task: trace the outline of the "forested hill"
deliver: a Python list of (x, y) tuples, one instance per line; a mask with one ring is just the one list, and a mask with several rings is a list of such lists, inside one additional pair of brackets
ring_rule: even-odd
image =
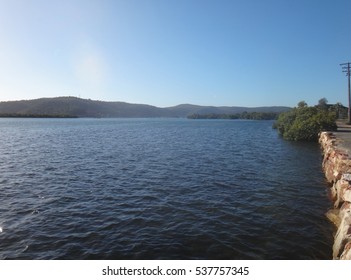
[(48, 116), (65, 117), (185, 117), (196, 114), (239, 114), (245, 112), (282, 112), (291, 109), (288, 107), (277, 106), (269, 107), (233, 107), (225, 106), (221, 107), (205, 106), (186, 104), (179, 105), (172, 107), (163, 108), (142, 104), (134, 104), (122, 102), (112, 102), (96, 101), (88, 99), (84, 99), (73, 97), (58, 97), (54, 98), (43, 98), (31, 100), (12, 101), (0, 102), (0, 116), (18, 116), (27, 116), (32, 117), (39, 116), (50, 117)]

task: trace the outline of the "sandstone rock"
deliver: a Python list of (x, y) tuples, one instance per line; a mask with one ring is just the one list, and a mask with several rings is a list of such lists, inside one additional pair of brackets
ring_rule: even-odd
[(337, 227), (339, 227), (341, 222), (341, 219), (339, 215), (340, 210), (338, 209), (331, 209), (326, 213), (326, 217)]
[[(336, 196), (337, 198), (334, 204), (335, 209), (336, 208), (339, 208), (340, 204), (345, 201), (348, 201), (349, 197), (347, 196), (351, 195), (351, 187), (349, 181), (348, 181), (341, 179), (342, 180), (338, 180), (334, 185), (334, 187), (336, 191)], [(348, 198), (345, 200), (344, 197)], [(344, 195), (345, 193), (345, 197)]]
[(335, 202), (337, 199), (337, 192), (334, 186), (334, 184), (328, 191), (328, 196), (331, 201)]
[(348, 244), (347, 242), (344, 248), (344, 250), (340, 257), (341, 260), (351, 260), (351, 243), (349, 240)]
[(351, 187), (349, 184), (347, 187), (343, 189), (341, 193), (341, 197), (343, 201), (351, 202)]
[(347, 173), (343, 174), (341, 178), (342, 180), (350, 182), (351, 180), (351, 174), (350, 173)]
[(334, 201), (334, 209), (329, 210), (326, 214), (329, 220), (333, 222), (337, 227), (337, 231), (334, 238), (333, 253), (333, 259), (351, 260), (351, 159), (349, 153), (341, 146), (337, 145), (341, 142), (331, 132), (322, 132), (320, 135), (319, 142), (323, 151), (323, 158), (322, 167), (326, 178), (329, 183), (332, 183), (329, 193), (330, 198)]
[(346, 215), (350, 213), (351, 213), (351, 203), (349, 202), (344, 202), (340, 208), (340, 211), (339, 216), (342, 218)]
[(343, 254), (345, 247), (345, 245), (349, 242), (351, 242), (351, 204), (346, 202), (347, 203), (344, 203), (340, 210), (339, 215), (341, 219), (341, 221), (336, 234), (335, 237), (333, 248), (333, 259), (338, 259)]

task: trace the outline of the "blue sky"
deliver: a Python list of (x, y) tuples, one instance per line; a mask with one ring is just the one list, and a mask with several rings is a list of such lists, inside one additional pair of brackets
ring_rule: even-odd
[(333, 0), (179, 0), (99, 0), (95, 1), (63, 0), (56, 1), (34, 0), (0, 0), (0, 101), (28, 99), (59, 96), (74, 96), (99, 100), (149, 104), (164, 107), (185, 103), (221, 106), (266, 106), (277, 105), (294, 106), (303, 99), (310, 105), (317, 104), (319, 99), (325, 97), (331, 103), (340, 102), (347, 106), (347, 78), (341, 71), (340, 63), (351, 61), (351, 25), (350, 21), (351, 1)]

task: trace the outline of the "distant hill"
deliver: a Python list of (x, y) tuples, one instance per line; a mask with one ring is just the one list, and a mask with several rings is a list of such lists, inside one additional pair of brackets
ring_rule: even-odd
[(183, 104), (171, 107), (163, 108), (142, 104), (134, 104), (122, 102), (114, 102), (96, 101), (88, 99), (84, 99), (73, 97), (57, 97), (55, 98), (43, 98), (31, 100), (12, 101), (0, 102), (0, 116), (61, 116), (84, 117), (127, 117), (177, 117), (184, 118), (193, 114), (236, 114), (246, 112), (282, 112), (292, 109), (284, 106), (263, 107), (232, 107), (224, 106), (220, 107)]

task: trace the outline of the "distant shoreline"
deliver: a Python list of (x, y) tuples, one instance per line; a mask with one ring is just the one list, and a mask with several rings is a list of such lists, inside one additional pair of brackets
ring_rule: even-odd
[(78, 116), (64, 115), (58, 115), (40, 114), (0, 114), (0, 118), (78, 118)]
[(193, 114), (186, 117), (189, 119), (230, 119), (235, 120), (233, 119), (252, 120), (276, 120), (278, 117), (280, 113), (276, 112), (253, 112), (247, 113), (249, 112), (242, 112), (244, 113), (228, 114)]
[(278, 113), (291, 110), (291, 108), (282, 106), (258, 107), (248, 107), (226, 106), (214, 107), (216, 106), (204, 106), (188, 104), (182, 104), (171, 107), (161, 108), (145, 104), (134, 104), (122, 102), (109, 102), (78, 98), (74, 97), (57, 97), (55, 98), (43, 98), (31, 100), (0, 102), (0, 117), (33, 117), (48, 118), (57, 117), (61, 118), (82, 117), (112, 118), (117, 117), (130, 118), (144, 118), (167, 117), (186, 118), (192, 115), (212, 115), (229, 116), (233, 117), (240, 114)]

